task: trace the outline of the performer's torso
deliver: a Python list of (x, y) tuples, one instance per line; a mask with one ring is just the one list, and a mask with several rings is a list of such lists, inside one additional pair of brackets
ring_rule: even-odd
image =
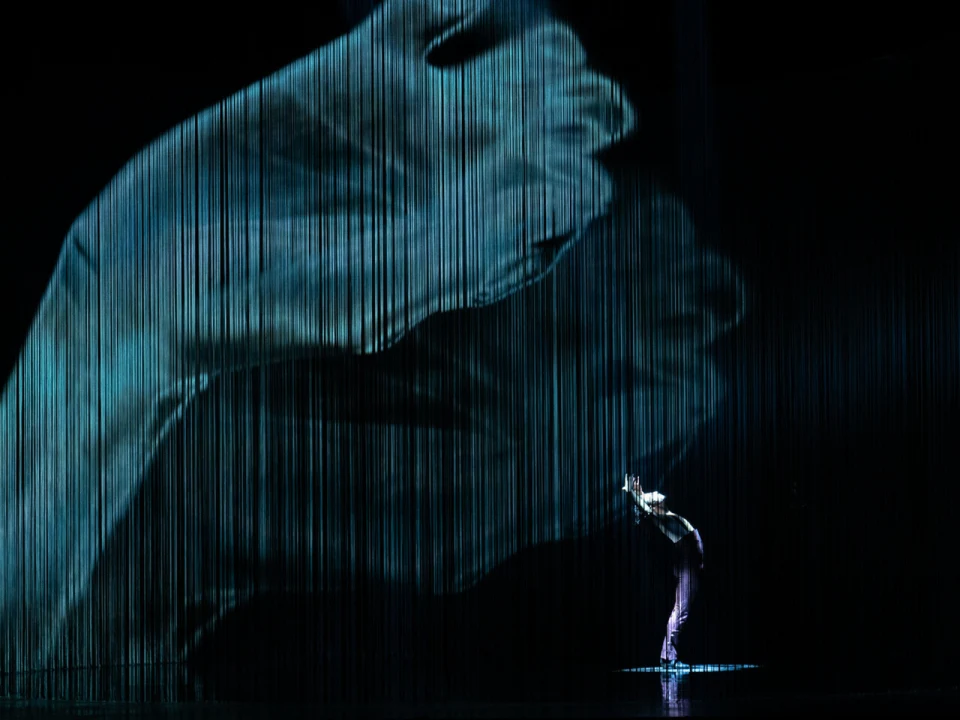
[(674, 513), (668, 513), (664, 515), (653, 515), (649, 517), (658, 527), (672, 542), (676, 543), (694, 531), (694, 527), (684, 518)]

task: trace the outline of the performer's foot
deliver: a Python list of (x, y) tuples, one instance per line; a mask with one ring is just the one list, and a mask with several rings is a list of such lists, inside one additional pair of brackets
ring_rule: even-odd
[(660, 666), (661, 670), (678, 671), (689, 670), (691, 666), (678, 660), (672, 660), (660, 659)]

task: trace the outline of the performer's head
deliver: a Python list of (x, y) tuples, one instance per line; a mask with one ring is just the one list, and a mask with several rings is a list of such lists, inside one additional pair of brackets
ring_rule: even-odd
[(651, 508), (652, 512), (659, 514), (667, 513), (667, 508), (665, 502), (666, 497), (661, 493), (654, 491), (642, 493), (641, 497), (646, 504)]

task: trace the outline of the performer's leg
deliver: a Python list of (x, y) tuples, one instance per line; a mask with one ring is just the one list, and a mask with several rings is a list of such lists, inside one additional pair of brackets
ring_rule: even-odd
[(672, 663), (677, 660), (677, 641), (689, 614), (689, 607), (696, 593), (698, 585), (698, 570), (685, 562), (678, 566), (676, 571), (677, 581), (674, 606), (668, 621), (666, 633), (661, 650), (661, 662)]

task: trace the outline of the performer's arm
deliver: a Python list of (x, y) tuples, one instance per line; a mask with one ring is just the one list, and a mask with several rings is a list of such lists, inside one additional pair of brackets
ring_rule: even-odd
[(643, 519), (651, 517), (652, 511), (649, 505), (642, 499), (642, 489), (635, 488), (631, 485), (629, 477), (625, 476), (625, 485), (622, 489), (629, 494), (634, 504), (634, 512), (636, 524), (640, 524)]

